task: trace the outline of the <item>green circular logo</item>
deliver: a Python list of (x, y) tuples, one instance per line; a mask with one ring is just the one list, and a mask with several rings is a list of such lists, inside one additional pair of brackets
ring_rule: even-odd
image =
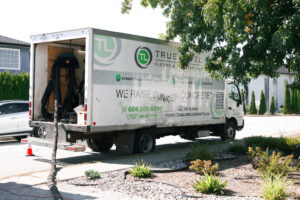
[(121, 40), (118, 38), (111, 37), (99, 35), (95, 35), (94, 38), (94, 62), (102, 66), (107, 66), (113, 64), (118, 56), (119, 56), (121, 49)]
[(146, 47), (139, 47), (136, 49), (135, 56), (135, 61), (138, 66), (143, 69), (145, 69), (149, 67), (149, 65), (152, 61), (152, 53), (150, 49)]
[(119, 81), (121, 80), (121, 76), (122, 75), (118, 74), (116, 76), (116, 81), (120, 82)]

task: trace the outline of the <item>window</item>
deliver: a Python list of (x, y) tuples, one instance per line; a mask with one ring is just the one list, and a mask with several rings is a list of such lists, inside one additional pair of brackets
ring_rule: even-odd
[(29, 110), (29, 104), (27, 103), (20, 103), (16, 104), (17, 108), (17, 112), (28, 112)]
[(20, 70), (20, 50), (18, 49), (0, 48), (0, 69), (5, 69)]
[(240, 97), (239, 92), (236, 86), (237, 85), (232, 84), (228, 84), (227, 87), (228, 97), (235, 101), (238, 101), (236, 102), (240, 101)]
[(6, 114), (17, 113), (17, 111), (16, 104), (5, 104), (1, 106), (0, 107), (0, 115)]

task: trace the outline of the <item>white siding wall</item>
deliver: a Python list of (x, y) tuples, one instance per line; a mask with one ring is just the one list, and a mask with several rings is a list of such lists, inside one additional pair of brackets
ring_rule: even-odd
[(269, 102), (266, 102), (268, 107), (267, 110), (269, 110), (269, 104), (270, 106), (272, 96), (276, 97), (275, 98), (275, 106), (277, 111), (280, 111), (280, 106), (282, 106), (284, 102), (284, 83), (287, 79), (288, 83), (292, 83), (294, 79), (293, 75), (287, 74), (282, 74), (276, 79), (270, 78), (264, 75), (260, 76), (256, 79), (251, 80), (251, 81), (248, 86), (249, 90), (248, 99), (249, 105), (251, 101), (251, 92), (254, 91), (255, 95), (256, 102), (256, 106), (258, 107), (260, 103), (260, 96), (261, 90), (263, 90), (266, 96), (267, 81), (269, 84)]

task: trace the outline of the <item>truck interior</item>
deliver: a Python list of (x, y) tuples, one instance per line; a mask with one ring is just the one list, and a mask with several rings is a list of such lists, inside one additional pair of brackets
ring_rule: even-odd
[(77, 39), (40, 43), (35, 45), (34, 66), (34, 80), (35, 84), (33, 89), (35, 93), (33, 101), (33, 108), (32, 119), (40, 121), (53, 121), (54, 107), (54, 102), (55, 96), (58, 100), (58, 115), (59, 121), (63, 121), (65, 123), (77, 124), (77, 114), (74, 109), (80, 105), (84, 105), (84, 85), (85, 63), (85, 54), (86, 38), (81, 38)]

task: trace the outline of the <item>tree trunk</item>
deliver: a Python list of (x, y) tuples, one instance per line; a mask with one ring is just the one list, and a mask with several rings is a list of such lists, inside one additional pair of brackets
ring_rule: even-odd
[(54, 200), (62, 200), (63, 198), (60, 193), (56, 185), (56, 176), (57, 172), (56, 163), (56, 157), (58, 138), (58, 118), (57, 114), (58, 110), (57, 104), (57, 100), (55, 98), (55, 103), (54, 122), (54, 142), (52, 154), (51, 163), (51, 167), (50, 172), (47, 179), (47, 184), (52, 194)]

